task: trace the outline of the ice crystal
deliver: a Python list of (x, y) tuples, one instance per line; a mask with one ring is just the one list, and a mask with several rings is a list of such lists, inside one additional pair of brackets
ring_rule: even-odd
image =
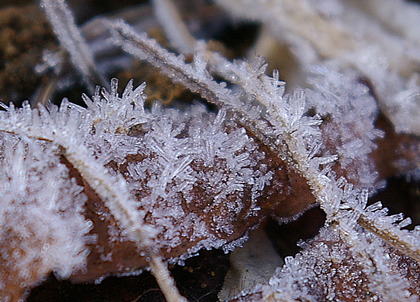
[[(367, 188), (373, 188), (377, 183), (377, 174), (374, 161), (369, 155), (372, 151), (376, 149), (375, 139), (380, 138), (384, 136), (383, 132), (376, 128), (374, 124), (379, 113), (379, 109), (375, 100), (369, 93), (368, 88), (360, 82), (356, 76), (351, 77), (336, 73), (324, 68), (318, 68), (314, 70), (313, 77), (310, 81), (315, 89), (308, 90), (308, 101), (318, 114), (325, 117), (329, 116), (328, 121), (325, 121), (321, 126), (325, 143), (323, 149), (326, 145), (335, 146), (334, 149), (324, 150), (338, 155), (338, 159), (342, 169), (346, 169), (346, 177), (353, 182), (357, 182), (359, 186)], [(353, 116), (357, 116), (361, 118), (354, 121)], [(336, 120), (335, 116), (340, 117)]]
[[(234, 96), (200, 69), (197, 74), (196, 65), (205, 66), (206, 56), (200, 48), (197, 52), (191, 65), (184, 63), (183, 58), (168, 54), (155, 43), (142, 36), (137, 34), (126, 25), (121, 23), (108, 23), (114, 34), (115, 42), (129, 52), (158, 66), (166, 65), (162, 70), (175, 80), (179, 81), (192, 90), (199, 92), (210, 101), (224, 108), (282, 157), (289, 159), (289, 163), (307, 179), (314, 195), (327, 215), (328, 224), (332, 222), (340, 223), (343, 241), (352, 243), (357, 235), (356, 225), (360, 225), (384, 238), (395, 238), (387, 242), (418, 260), (418, 236), (402, 230), (398, 227), (393, 226), (394, 220), (385, 221), (372, 219), (370, 212), (365, 212), (366, 198), (366, 190), (352, 189), (352, 185), (343, 177), (337, 178), (337, 174), (331, 170), (331, 161), (338, 159), (330, 152), (338, 152), (341, 168), (346, 168), (355, 161), (357, 168), (354, 172), (349, 168), (347, 178), (356, 180), (358, 187), (374, 187), (376, 175), (371, 160), (366, 156), (376, 147), (371, 141), (383, 133), (373, 127), (377, 106), (365, 87), (354, 80), (351, 87), (342, 87), (342, 83), (350, 80), (334, 80), (339, 75), (328, 74), (331, 78), (322, 84), (323, 79), (318, 79), (313, 89), (306, 94), (298, 91), (285, 96), (276, 71), (271, 79), (264, 74), (265, 66), (258, 59), (255, 63), (237, 62), (231, 63), (219, 56), (209, 54), (212, 68), (227, 80), (238, 85), (245, 97), (238, 94)], [(319, 129), (320, 119), (318, 115), (312, 116), (306, 115), (308, 102), (322, 115), (328, 113), (341, 119), (336, 121), (338, 130)], [(359, 111), (358, 116), (363, 118), (363, 123), (355, 125), (353, 119), (346, 121), (344, 117), (352, 111)], [(322, 149), (322, 140), (327, 143), (330, 138), (338, 148), (334, 150)], [(333, 105), (328, 105), (330, 96), (336, 99)], [(128, 41), (130, 47), (124, 48)], [(378, 252), (378, 257), (385, 256)], [(343, 207), (349, 211), (343, 212)], [(387, 284), (388, 280), (380, 282)], [(345, 151), (351, 148), (352, 152)], [(367, 281), (368, 287), (372, 284)]]

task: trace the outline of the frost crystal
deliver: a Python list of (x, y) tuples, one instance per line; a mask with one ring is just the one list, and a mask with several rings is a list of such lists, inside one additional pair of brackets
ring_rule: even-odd
[[(260, 152), (242, 128), (238, 128), (225, 117), (225, 113), (222, 109), (215, 118), (209, 115), (202, 106), (193, 107), (191, 111), (183, 113), (171, 110), (165, 111), (155, 105), (151, 113), (150, 121), (142, 125), (142, 130), (147, 133), (143, 137), (139, 137), (137, 142), (140, 152), (144, 158), (134, 163), (128, 163), (126, 175), (133, 194), (140, 197), (139, 204), (147, 212), (152, 213), (148, 222), (163, 228), (164, 240), (159, 240), (156, 244), (170, 250), (188, 237), (192, 240), (205, 240), (207, 249), (215, 246), (206, 239), (214, 236), (219, 237), (223, 234), (233, 234), (232, 223), (244, 210), (244, 194), (250, 194), (252, 206), (248, 210), (250, 215), (259, 210), (256, 206), (257, 200), (264, 188), (265, 184), (269, 184), (274, 172), (263, 170), (254, 158), (264, 159), (264, 154)], [(211, 221), (202, 221), (198, 209), (208, 214)], [(213, 211), (227, 213), (221, 217), (213, 216)], [(197, 190), (203, 190), (200, 198), (196, 195)], [(196, 228), (193, 224), (202, 224), (202, 227)], [(226, 133), (227, 126), (232, 128)]]
[(93, 224), (83, 216), (83, 205), (87, 199), (82, 190), (73, 180), (68, 178), (68, 169), (59, 161), (59, 150), (51, 148), (50, 144), (34, 141), (27, 138), (22, 139), (10, 134), (2, 133), (0, 145), (1, 156), (0, 161), (1, 172), (0, 177), (0, 253), (2, 277), (0, 284), (0, 298), (8, 293), (13, 295), (13, 287), (19, 288), (21, 282), (28, 285), (39, 280), (53, 269), (60, 278), (68, 278), (70, 274), (84, 267), (89, 252), (85, 245), (90, 239), (87, 235)]
[(366, 301), (367, 297), (372, 300), (389, 301), (418, 301), (418, 296), (410, 293), (413, 285), (407, 278), (406, 271), (400, 269), (394, 259), (398, 257), (393, 249), (389, 248), (385, 243), (371, 234), (359, 230), (347, 235), (352, 237), (350, 243), (343, 242), (343, 234), (336, 229), (324, 229), (316, 239), (301, 252), (294, 257), (287, 257), (285, 266), (277, 271), (275, 275), (270, 281), (270, 285), (261, 288), (263, 298), (267, 301), (299, 300), (312, 301)]
[[(342, 169), (346, 170), (346, 175), (347, 179), (358, 184), (358, 186), (369, 188), (374, 188), (376, 184), (377, 173), (374, 161), (370, 156), (371, 152), (377, 148), (373, 140), (385, 136), (382, 132), (374, 126), (379, 110), (376, 102), (369, 92), (368, 88), (360, 82), (356, 76), (347, 76), (333, 72), (324, 68), (316, 68), (311, 82), (313, 89), (307, 89), (308, 101), (308, 105), (316, 110), (316, 112), (327, 119), (321, 126), (324, 140), (323, 152), (338, 153), (338, 159)], [(335, 146), (335, 149), (324, 150), (328, 146)], [(353, 119), (355, 115), (359, 118), (357, 120)]]

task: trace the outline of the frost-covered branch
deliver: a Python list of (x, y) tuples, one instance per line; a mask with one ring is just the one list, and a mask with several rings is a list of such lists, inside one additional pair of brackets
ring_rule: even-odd
[(56, 35), (63, 47), (66, 49), (70, 56), (72, 64), (79, 72), (82, 76), (85, 83), (88, 83), (88, 88), (92, 89), (97, 84), (106, 85), (107, 83), (104, 78), (98, 70), (96, 66), (92, 51), (91, 51), (75, 22), (73, 14), (64, 0), (41, 0), (41, 6), (45, 11)]
[(189, 31), (187, 27), (183, 22), (181, 17), (175, 5), (172, 0), (153, 0), (154, 11), (156, 16), (163, 28), (169, 41), (174, 48), (178, 51), (183, 54), (191, 54), (194, 52), (196, 41)]

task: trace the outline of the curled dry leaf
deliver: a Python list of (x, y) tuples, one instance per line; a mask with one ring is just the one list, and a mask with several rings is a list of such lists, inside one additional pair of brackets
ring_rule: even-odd
[[(144, 225), (151, 226), (154, 230), (148, 243), (159, 256), (174, 262), (185, 259), (200, 249), (222, 247), (229, 251), (245, 240), (247, 232), (258, 225), (265, 217), (272, 215), (287, 218), (299, 213), (315, 202), (306, 181), (284, 163), (277, 155), (261, 144), (221, 110), (217, 115), (208, 112), (204, 106), (196, 105), (187, 111), (164, 109), (156, 104), (150, 111), (143, 108), (144, 98), (142, 92), (144, 85), (134, 90), (130, 82), (121, 97), (117, 93), (117, 81), (112, 81), (112, 92), (103, 91), (94, 95), (93, 101), (86, 97), (87, 110), (64, 101), (59, 111), (53, 106), (48, 109), (33, 110), (26, 104), (24, 109), (9, 108), (7, 112), (2, 112), (2, 130), (16, 134), (4, 134), (2, 150), (3, 186), (12, 190), (23, 174), (24, 188), (2, 201), (4, 205), (2, 230), (9, 235), (2, 237), (2, 270), (7, 271), (2, 280), (4, 287), (3, 296), (20, 295), (27, 287), (36, 284), (52, 269), (62, 278), (70, 278), (75, 281), (93, 281), (111, 274), (128, 274), (148, 267), (147, 248), (143, 251), (131, 239), (109, 206), (92, 186), (92, 182), (74, 164), (76, 160), (66, 154), (69, 145), (77, 142), (86, 149), (87, 157), (77, 159), (83, 161), (94, 160), (106, 169), (96, 173), (103, 173), (125, 182)], [(58, 233), (48, 228), (44, 231), (55, 236), (72, 236), (79, 246), (77, 264), (63, 264), (66, 273), (62, 274), (54, 261), (42, 255), (44, 250), (64, 256), (57, 246), (67, 239), (60, 237), (50, 242), (41, 236), (47, 236), (39, 225), (39, 219), (25, 220), (25, 231), (33, 234), (34, 244), (23, 252), (16, 251), (15, 247), (21, 249), (28, 236), (18, 235), (19, 225), (13, 225), (15, 215), (29, 215), (45, 206), (53, 216), (46, 224), (53, 229), (67, 228), (73, 235)], [(80, 222), (73, 221), (71, 211), (59, 208), (61, 202), (68, 206), (75, 197), (81, 195), (76, 219)], [(72, 185), (78, 189), (69, 190), (63, 185), (53, 183), (44, 187), (51, 179)], [(24, 284), (17, 290), (10, 285), (18, 280), (16, 275), (20, 275)], [(12, 151), (15, 144), (22, 144), (23, 137), (28, 137), (19, 152)], [(29, 261), (33, 263), (24, 275), (21, 266)], [(39, 187), (40, 197), (33, 193), (33, 186)], [(50, 201), (44, 206), (44, 196), (50, 194)], [(75, 226), (78, 222), (83, 228), (76, 234)], [(71, 228), (62, 219), (68, 217)], [(53, 165), (60, 167), (59, 172), (55, 172)], [(54, 191), (49, 186), (58, 186)], [(39, 260), (29, 260), (32, 256)]]
[[(145, 221), (159, 230), (154, 245), (165, 259), (176, 261), (185, 259), (200, 249), (222, 247), (227, 251), (233, 249), (244, 241), (248, 232), (259, 225), (264, 218), (274, 215), (279, 218), (290, 219), (315, 203), (309, 187), (304, 179), (286, 165), (278, 156), (251, 137), (237, 123), (220, 113), (216, 116), (196, 107), (192, 112), (178, 113), (157, 109), (153, 119), (141, 125), (136, 125), (127, 133), (138, 149), (137, 153), (131, 154), (122, 159), (112, 158), (107, 165), (110, 170), (117, 172), (124, 176), (132, 190), (131, 192), (138, 202), (139, 209), (145, 213)], [(85, 187), (85, 192), (89, 199), (85, 206), (87, 218), (93, 221), (91, 233), (98, 235), (97, 243), (91, 244), (86, 269), (72, 276), (71, 279), (77, 281), (90, 281), (111, 274), (126, 274), (147, 267), (145, 256), (138, 252), (134, 243), (124, 238), (121, 228), (110, 212), (73, 167), (72, 172), (81, 185)], [(165, 175), (169, 169), (173, 169), (169, 175)]]
[[(369, 233), (359, 233), (360, 237), (354, 240), (361, 240), (350, 245), (347, 240), (343, 238), (337, 228), (322, 229), (319, 235), (308, 243), (303, 245), (303, 250), (293, 257), (286, 257), (286, 265), (277, 271), (271, 279), (270, 284), (257, 287), (252, 293), (244, 294), (229, 301), (416, 301), (419, 294), (418, 279), (420, 272), (418, 263), (412, 259), (403, 255), (398, 251)], [(382, 258), (381, 253), (386, 253), (388, 258)], [(399, 292), (392, 289), (396, 287), (400, 288)], [(363, 246), (365, 250), (357, 249)]]

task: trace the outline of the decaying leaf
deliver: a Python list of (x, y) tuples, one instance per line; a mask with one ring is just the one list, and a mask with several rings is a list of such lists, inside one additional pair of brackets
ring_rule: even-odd
[[(70, 211), (50, 206), (76, 197), (62, 185), (50, 184), (64, 190), (53, 194), (51, 188), (41, 184), (52, 180), (73, 183), (83, 201), (79, 206), (79, 220), (86, 220), (92, 230), (72, 236), (79, 244), (88, 243), (78, 265), (64, 264), (67, 273), (61, 274), (59, 268), (48, 262), (29, 270), (28, 274), (37, 276), (24, 279), (30, 287), (53, 269), (62, 279), (70, 277), (76, 281), (91, 281), (112, 274), (128, 274), (148, 267), (147, 250), (142, 252), (125, 231), (120, 222), (92, 186), (91, 180), (78, 170), (74, 163), (88, 158), (74, 158), (61, 154), (60, 148), (67, 149), (67, 144), (77, 141), (92, 155), (87, 155), (105, 167), (102, 172), (114, 177), (122, 174), (139, 213), (143, 216), (143, 224), (153, 226), (154, 232), (148, 244), (164, 259), (175, 261), (183, 260), (200, 249), (224, 247), (227, 251), (242, 243), (248, 231), (256, 226), (266, 217), (275, 214), (286, 218), (300, 212), (314, 203), (309, 187), (303, 179), (293, 172), (276, 155), (253, 139), (221, 110), (217, 115), (207, 112), (203, 106), (196, 105), (188, 111), (161, 108), (157, 105), (150, 111), (143, 108), (144, 97), (141, 92), (144, 86), (134, 89), (129, 82), (121, 98), (117, 93), (117, 82), (113, 81), (111, 94), (104, 90), (93, 97), (94, 101), (86, 97), (87, 109), (64, 102), (59, 111), (53, 107), (39, 111), (30, 109), (27, 104), (23, 110), (11, 108), (2, 114), (2, 129), (16, 134), (4, 134), (3, 153), (4, 165), (22, 162), (32, 165), (31, 158), (43, 157), (36, 163), (51, 174), (28, 167), (26, 172), (18, 164), (11, 174), (4, 170), (4, 185), (13, 188), (13, 183), (19, 180), (22, 173), (33, 173), (36, 177), (23, 176), (26, 195), (14, 197), (9, 203), (9, 208), (29, 215), (37, 204), (29, 206), (28, 198), (35, 198), (32, 187), (39, 186), (42, 196), (49, 193), (52, 200), (47, 204), (54, 215), (71, 215)], [(64, 257), (64, 253), (56, 251), (52, 248), (66, 240), (67, 233), (57, 234), (47, 228), (46, 232), (60, 237), (52, 243), (42, 239), (41, 231), (32, 231), (38, 241), (33, 248), (15, 257), (7, 266), (9, 273), (20, 271), (21, 263), (31, 262), (32, 253), (39, 254), (44, 247)], [(15, 235), (17, 226), (13, 226), (14, 214), (6, 210), (3, 215), (3, 230), (11, 229), (11, 234), (1, 238), (16, 241), (15, 245), (20, 246), (26, 236)], [(19, 144), (24, 136), (30, 153), (12, 151), (14, 145)], [(45, 224), (54, 229), (67, 228), (62, 218), (57, 220), (54, 226), (54, 219)], [(57, 172), (43, 161), (47, 159), (62, 168)], [(38, 228), (39, 218), (28, 222), (28, 228)], [(5, 248), (3, 259), (8, 260), (13, 251)], [(14, 246), (3, 240), (2, 246)], [(36, 202), (43, 203), (41, 196)], [(70, 220), (73, 225), (79, 222)]]

